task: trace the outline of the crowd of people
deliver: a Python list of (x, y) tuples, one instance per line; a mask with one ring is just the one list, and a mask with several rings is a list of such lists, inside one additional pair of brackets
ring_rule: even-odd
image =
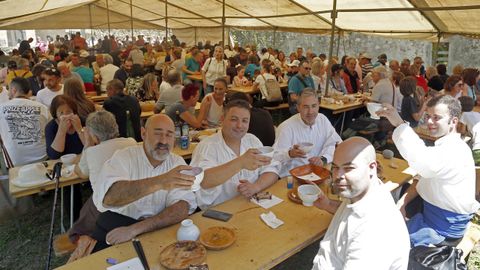
[[(469, 220), (479, 207), (475, 197), (475, 161), (480, 162), (479, 113), (473, 111), (479, 91), (480, 72), (474, 68), (455, 67), (449, 76), (445, 64), (424, 67), (422, 57), (389, 61), (386, 54), (379, 55), (374, 63), (368, 53), (327, 60), (326, 55), (301, 48), (290, 54), (269, 47), (258, 51), (255, 46), (233, 47), (207, 42), (188, 47), (174, 36), (161, 42), (148, 43), (142, 36), (119, 45), (114, 37), (106, 37), (98, 43), (95, 54), (89, 52), (84, 38), (79, 33), (70, 39), (57, 37), (44, 52), (30, 47), (30, 40), (22, 41), (19, 48), (4, 60), (8, 65), (0, 70), (0, 80), (5, 86), (0, 94), (0, 136), (14, 167), (60, 157), (72, 153), (82, 155), (75, 170), (79, 178), (89, 178), (93, 194), (82, 207), (79, 187), (75, 188), (75, 225), (69, 233), (73, 242), (85, 235), (97, 241), (93, 252), (132, 239), (138, 235), (178, 223), (196, 210), (212, 207), (240, 195), (249, 198), (273, 185), (277, 180), (288, 175), (291, 169), (306, 164), (322, 166), (332, 163), (332, 185), (343, 201), (334, 201), (323, 195), (315, 202), (316, 206), (335, 215), (314, 261), (314, 269), (371, 269), (373, 261), (380, 269), (406, 269), (410, 247), (455, 242), (462, 238)], [(338, 132), (330, 115), (321, 112), (319, 99), (325, 95), (366, 94), (364, 101), (382, 103), (383, 109), (376, 113), (383, 117), (373, 124), (387, 126), (375, 140), (383, 140), (390, 136), (401, 155), (418, 174), (396, 204), (378, 178), (374, 146), (371, 141), (357, 137), (347, 138)], [(179, 122), (195, 129), (218, 128), (218, 132), (204, 139), (195, 147), (190, 164), (173, 152)], [(262, 108), (288, 102), (290, 115), (276, 128), (269, 112)], [(191, 192), (194, 177), (180, 172), (201, 166), (205, 173), (200, 191)], [(414, 131), (415, 126), (424, 126), (437, 140), (434, 146), (426, 146)], [(229, 84), (240, 87), (250, 87), (259, 94), (228, 93)], [(154, 113), (143, 125), (140, 116), (144, 104), (152, 105)], [(101, 108), (90, 100), (89, 96), (104, 93), (108, 96)], [(258, 149), (263, 146), (274, 146), (274, 158), (264, 156)], [(354, 124), (364, 111), (353, 111), (346, 125)], [(312, 142), (313, 149), (307, 152), (298, 147), (301, 142)], [(460, 134), (473, 137), (469, 146), (461, 139)], [(281, 93), (275, 91), (280, 82), (289, 86)], [(195, 113), (196, 102), (202, 103)]]

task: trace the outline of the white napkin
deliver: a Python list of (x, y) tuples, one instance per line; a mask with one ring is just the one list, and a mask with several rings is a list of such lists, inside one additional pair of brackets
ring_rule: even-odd
[(271, 199), (263, 199), (259, 201), (258, 202), (255, 198), (251, 198), (251, 200), (250, 201), (260, 206), (265, 209), (267, 209), (276, 205), (284, 201), (278, 197), (274, 195), (273, 194)]
[(131, 259), (121, 263), (108, 267), (107, 266), (107, 270), (135, 270), (144, 269), (144, 268), (139, 258), (137, 257)]
[(270, 211), (270, 212), (261, 214), (260, 217), (268, 226), (274, 229), (275, 229), (284, 224), (284, 222), (276, 217), (274, 213)]
[(303, 180), (310, 181), (316, 181), (322, 179), (319, 176), (312, 172), (311, 173), (304, 175), (300, 176), (296, 176), (299, 178)]

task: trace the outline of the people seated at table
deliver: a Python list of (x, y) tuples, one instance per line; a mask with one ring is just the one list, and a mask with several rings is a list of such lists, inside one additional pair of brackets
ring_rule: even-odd
[(342, 76), (345, 86), (346, 89), (349, 94), (356, 93), (360, 91), (360, 79), (355, 69), (356, 63), (356, 59), (353, 57), (347, 57), (345, 61), (346, 65), (344, 68)]
[(181, 92), (182, 100), (171, 105), (165, 112), (173, 121), (175, 123), (185, 123), (192, 127), (196, 129), (207, 127), (207, 125), (204, 121), (202, 124), (202, 119), (204, 119), (205, 107), (200, 112), (197, 117), (196, 115), (190, 111), (195, 111), (195, 107), (200, 95), (198, 86), (193, 84), (189, 84), (184, 86)]
[(458, 99), (461, 96), (466, 95), (466, 88), (462, 80), (462, 77), (458, 75), (451, 75), (446, 81), (444, 85), (444, 89), (438, 93), (448, 95)]
[(89, 66), (88, 59), (85, 57), (80, 57), (79, 60), (79, 66), (73, 68), (72, 72), (75, 72), (80, 75), (85, 87), (85, 91), (88, 92), (95, 92), (94, 85), (93, 86), (94, 80), (94, 71)]
[(463, 237), (468, 222), (479, 207), (479, 203), (475, 199), (475, 169), (471, 151), (467, 144), (462, 140), (456, 129), (461, 115), (461, 106), (459, 101), (448, 95), (439, 95), (429, 100), (427, 106), (426, 119), (430, 135), (436, 138), (435, 146), (427, 147), (424, 142), (415, 132), (398, 114), (389, 104), (384, 104), (385, 109), (377, 112), (379, 116), (386, 117), (395, 128), (392, 138), (399, 152), (413, 170), (419, 175), (419, 179), (412, 184), (397, 203), (403, 214), (406, 214), (407, 205), (417, 197), (423, 203), (423, 209), (418, 213), (408, 213), (410, 218), (407, 222), (412, 247), (413, 246), (448, 243), (455, 242)]
[(44, 105), (38, 102), (28, 99), (31, 95), (30, 86), (26, 78), (13, 78), (10, 83), (8, 90), (8, 96), (10, 100), (0, 104), (0, 135), (4, 146), (14, 166), (18, 166), (37, 162), (46, 159), (45, 127), (51, 118), (48, 108)]
[(428, 92), (428, 85), (427, 81), (423, 75), (421, 75), (419, 67), (417, 65), (413, 64), (414, 65), (411, 65), (409, 69), (410, 73), (410, 75), (415, 77), (417, 80), (417, 86), (418, 86), (422, 87), (426, 95)]
[(395, 107), (399, 113), (401, 112), (401, 108), (403, 99), (403, 96), (400, 91), (400, 81), (404, 79), (405, 77), (406, 76), (402, 73), (398, 71), (394, 71), (391, 76), (391, 80), (395, 88), (395, 100), (394, 105), (395, 103)]
[(465, 68), (462, 72), (462, 80), (465, 85), (467, 89), (467, 95), (472, 98), (475, 102), (476, 105), (477, 100), (477, 96), (476, 91), (478, 91), (477, 87), (477, 83), (480, 79), (480, 72), (478, 69), (474, 68)]
[(210, 127), (215, 127), (221, 125), (221, 119), (225, 97), (227, 89), (227, 84), (226, 80), (222, 78), (217, 78), (214, 83), (213, 93), (207, 94), (203, 99), (201, 105), (200, 111), (204, 112), (201, 120), (206, 122)]
[[(256, 78), (254, 82), (252, 87), (252, 91), (259, 91), (261, 96), (259, 100), (255, 102), (254, 106), (262, 108), (267, 106), (274, 107), (279, 105), (283, 101), (281, 98), (281, 92), (280, 87), (276, 78), (273, 72), (273, 66), (270, 61), (265, 61), (262, 67), (260, 74)], [(268, 87), (272, 87), (272, 83), (277, 85), (279, 87), (276, 89), (280, 90), (279, 95), (280, 93), (280, 99), (276, 101), (267, 101), (270, 93)], [(274, 89), (270, 89), (271, 92)]]
[(333, 64), (331, 67), (331, 77), (329, 83), (330, 90), (329, 95), (342, 95), (347, 94), (347, 89), (345, 85), (344, 78), (343, 80), (344, 68), (339, 64)]
[[(317, 93), (312, 89), (306, 89), (303, 90), (297, 101), (297, 105), (298, 113), (281, 123), (277, 128), (275, 144), (273, 146), (275, 150), (275, 160), (281, 161), (282, 169), (279, 176), (283, 177), (289, 175), (289, 170), (302, 165), (311, 163), (315, 165), (322, 166), (331, 162), (336, 143), (340, 142), (341, 138), (336, 132), (327, 117), (319, 112), (319, 102)], [(309, 143), (313, 144), (313, 148), (308, 152), (302, 150), (299, 143)]]
[(312, 78), (310, 75), (311, 67), (309, 63), (303, 60), (300, 64), (298, 73), (292, 77), (289, 81), (288, 86), (288, 92), (289, 110), (292, 115), (297, 113), (297, 105), (296, 107), (297, 100), (300, 95), (305, 88), (309, 88), (314, 89), (314, 83)]
[(219, 46), (216, 46), (214, 52), (213, 57), (208, 58), (205, 62), (202, 68), (202, 72), (203, 86), (205, 96), (210, 93), (214, 91), (214, 84), (217, 79), (222, 78), (225, 80), (226, 76), (226, 72), (228, 65), (228, 61), (223, 59), (224, 54), (223, 53), (223, 48)]
[(428, 82), (427, 84), (429, 88), (433, 89), (437, 91), (443, 90), (444, 82), (438, 75), (436, 67), (430, 66), (426, 68), (426, 78)]
[(81, 210), (79, 218), (74, 224), (68, 233), (70, 239), (74, 244), (80, 236), (85, 235), (91, 236), (95, 228), (95, 223), (97, 218), (100, 213), (97, 209), (93, 202), (92, 197), (96, 195), (95, 185), (102, 181), (99, 177), (100, 172), (106, 161), (110, 159), (115, 151), (131, 146), (135, 146), (137, 143), (133, 138), (119, 138), (118, 126), (116, 123), (114, 115), (107, 111), (102, 110), (90, 114), (86, 120), (85, 129), (85, 142), (79, 163), (75, 166), (75, 172), (79, 178), (85, 179), (89, 179), (93, 189), (93, 195), (86, 201)]
[(320, 209), (325, 210), (334, 215), (325, 235), (321, 241), (318, 253), (314, 258), (312, 270), (329, 269), (407, 269), (410, 248), (408, 232), (401, 215), (397, 208), (391, 195), (377, 176), (377, 166), (375, 150), (366, 139), (358, 137), (352, 137), (339, 144), (335, 150), (332, 165), (332, 189), (343, 201), (330, 200), (323, 192), (314, 205)]
[(73, 72), (69, 69), (68, 65), (65, 61), (61, 61), (57, 63), (57, 69), (60, 71), (62, 80), (61, 81), (63, 82), (71, 78), (75, 78), (81, 81), (83, 85), (83, 81), (81, 77), (78, 73), (74, 72)]
[[(254, 135), (261, 141), (264, 146), (273, 146), (275, 139), (275, 128), (271, 114), (267, 110), (253, 106), (251, 109), (251, 114), (248, 132)], [(252, 102), (252, 98), (251, 96), (241, 92), (235, 92), (227, 97), (227, 102), (235, 100), (242, 100), (247, 101), (251, 106)]]
[(386, 69), (382, 66), (372, 69), (372, 80), (375, 84), (372, 90), (372, 94), (369, 99), (374, 102), (383, 103), (394, 104), (395, 99), (394, 94), (395, 96), (395, 87), (391, 80), (388, 78), (388, 74)]
[(141, 134), (140, 130), (141, 124), (140, 120), (141, 110), (138, 100), (134, 97), (124, 93), (124, 85), (120, 80), (114, 79), (107, 84), (107, 93), (108, 99), (104, 100), (103, 108), (115, 115), (116, 121), (119, 127), (119, 132), (121, 137), (132, 137), (137, 141), (141, 141)]
[[(82, 152), (85, 141), (84, 131), (78, 112), (77, 105), (74, 100), (64, 95), (60, 95), (53, 98), (50, 109), (50, 114), (52, 115), (53, 119), (46, 125), (45, 130), (46, 152), (49, 159), (58, 159), (62, 156), (68, 154), (79, 154)], [(74, 221), (78, 219), (82, 203), (82, 199), (80, 187), (79, 185), (74, 185), (73, 219)], [(63, 204), (66, 209), (70, 207), (66, 199)]]
[(473, 155), (476, 166), (480, 166), (480, 125), (477, 124), (480, 123), (480, 113), (473, 111), (475, 104), (472, 98), (468, 96), (463, 96), (458, 98), (462, 108), (462, 114), (459, 121), (459, 127), (458, 129), (461, 134), (466, 136), (470, 136), (469, 146), (472, 148)]
[(142, 87), (144, 80), (144, 72), (143, 67), (138, 64), (133, 64), (132, 67), (131, 71), (125, 83), (125, 89), (126, 93), (132, 96), (136, 97), (136, 94), (138, 90)]
[(287, 65), (287, 74), (286, 72), (287, 81), (289, 82), (291, 78), (295, 76), (298, 73), (299, 69), (300, 61), (296, 60), (294, 60), (288, 64)]
[(201, 75), (201, 64), (203, 57), (202, 53), (198, 50), (196, 50), (192, 52), (192, 57), (189, 58), (185, 60), (185, 64), (182, 68), (182, 79), (185, 85), (193, 82), (192, 80), (187, 78), (188, 75)]
[(79, 116), (82, 123), (85, 123), (87, 116), (91, 113), (95, 111), (95, 104), (89, 99), (86, 96), (83, 89), (83, 84), (78, 80), (74, 78), (70, 78), (64, 82), (64, 95), (72, 99), (77, 105), (77, 111)]
[(359, 64), (361, 68), (362, 72), (362, 81), (366, 77), (368, 73), (369, 73), (373, 70), (373, 66), (371, 62), (371, 56), (367, 53), (363, 53), (365, 54), (362, 54), (359, 60)]
[(121, 67), (116, 71), (114, 75), (114, 79), (119, 79), (125, 86), (127, 78), (130, 76), (130, 75), (133, 64), (133, 63), (132, 59), (126, 59), (123, 63)]
[(21, 77), (26, 79), (32, 77), (33, 75), (30, 69), (29, 61), (28, 60), (24, 58), (20, 58), (16, 64), (16, 68), (15, 68), (7, 73), (5, 80), (6, 86), (10, 83), (13, 78)]
[(416, 78), (412, 76), (408, 76), (400, 81), (400, 91), (403, 96), (401, 107), (401, 113), (402, 119), (408, 122), (412, 128), (416, 128), (420, 120), (423, 116), (426, 109), (426, 102), (424, 101), (423, 92), (421, 88), (417, 92), (417, 82)]
[(224, 202), (240, 194), (247, 198), (251, 197), (255, 194), (267, 188), (276, 182), (278, 178), (278, 168), (271, 164), (271, 158), (262, 155), (258, 148), (263, 146), (259, 139), (251, 134), (247, 133), (250, 120), (250, 105), (245, 100), (234, 100), (225, 105), (223, 115), (224, 119), (221, 130), (214, 134), (202, 140), (197, 146), (193, 153), (192, 157), (191, 166), (204, 168), (204, 178), (201, 184), (201, 189), (196, 193), (197, 203), (202, 210)]
[[(181, 81), (180, 74), (174, 70), (170, 70), (166, 76), (166, 80), (169, 86), (164, 88), (160, 90), (160, 94), (154, 109), (154, 113), (160, 113), (163, 109), (167, 110), (173, 104), (182, 100), (181, 96), (181, 92), (183, 88)], [(163, 81), (162, 84), (166, 81)]]
[(108, 54), (104, 54), (104, 60), (105, 64), (104, 66), (100, 68), (101, 86), (101, 90), (104, 94), (106, 91), (106, 87), (108, 82), (114, 79), (114, 76), (116, 72), (119, 68), (113, 64), (113, 60), (112, 56)]
[(236, 87), (248, 86), (252, 85), (252, 82), (244, 75), (245, 71), (245, 67), (240, 65), (240, 66), (237, 67), (237, 75), (234, 77), (233, 84)]
[(44, 82), (45, 87), (37, 93), (36, 100), (37, 101), (43, 104), (49, 108), (52, 102), (53, 98), (59, 95), (63, 95), (63, 86), (64, 85), (60, 84), (61, 79), (61, 75), (58, 69), (53, 68), (49, 68), (44, 71), (43, 75), (45, 79)]
[(436, 67), (438, 75), (440, 78), (442, 82), (442, 86), (445, 83), (449, 76), (447, 73), (447, 69), (445, 64), (438, 64)]
[(42, 89), (45, 87), (44, 84), (43, 72), (45, 71), (47, 67), (45, 65), (41, 64), (36, 64), (32, 69), (32, 74), (33, 76), (27, 79), (30, 85), (30, 86), (32, 93), (30, 93), (34, 96)]
[(104, 164), (99, 176), (100, 181), (94, 187), (95, 191), (93, 201), (101, 213), (96, 222), (96, 228), (92, 236), (98, 241), (93, 252), (127, 241), (141, 234), (163, 228), (180, 222), (195, 210), (197, 206), (191, 187), (194, 177), (179, 172), (190, 168), (181, 157), (171, 152), (174, 146), (174, 125), (171, 119), (166, 115), (158, 114), (150, 117), (142, 131), (143, 145), (136, 145), (116, 151), (111, 158)]
[(141, 87), (135, 92), (135, 97), (141, 102), (157, 101), (159, 94), (159, 86), (158, 82), (157, 77), (154, 73), (147, 73), (143, 78), (143, 83)]
[(246, 65), (244, 75), (250, 80), (252, 80), (254, 75), (254, 71), (256, 70), (260, 70), (261, 68), (258, 58), (256, 55), (250, 55), (248, 58), (248, 64)]
[(324, 94), (326, 87), (326, 69), (324, 64), (319, 58), (318, 60), (314, 59), (311, 65), (312, 65), (311, 76), (314, 82), (314, 87), (313, 89), (320, 93)]

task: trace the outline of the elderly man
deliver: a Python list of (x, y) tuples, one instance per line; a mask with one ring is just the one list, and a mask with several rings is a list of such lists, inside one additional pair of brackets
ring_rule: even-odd
[(106, 247), (110, 244), (116, 244), (128, 241), (141, 234), (166, 227), (179, 222), (184, 219), (196, 209), (195, 196), (190, 189), (195, 176), (185, 175), (179, 171), (191, 169), (180, 156), (170, 153), (174, 145), (174, 123), (165, 115), (154, 115), (148, 119), (144, 129), (142, 127), (142, 136), (144, 144), (125, 148), (114, 153), (111, 159), (104, 164), (99, 177), (102, 181), (97, 182), (94, 188), (98, 194), (94, 199), (95, 204), (102, 213), (98, 217), (93, 238), (98, 241), (94, 251), (97, 251)]
[(113, 65), (113, 60), (112, 56), (108, 54), (104, 54), (103, 59), (104, 59), (104, 63), (105, 65), (100, 68), (101, 87), (101, 91), (105, 93), (106, 89), (107, 83), (113, 79), (116, 72), (119, 68), (117, 66)]
[(400, 213), (396, 207), (391, 195), (377, 176), (377, 166), (375, 151), (373, 147), (365, 138), (353, 137), (337, 145), (332, 164), (332, 187), (334, 192), (344, 200), (340, 201), (331, 200), (322, 193), (314, 206), (334, 214), (333, 218), (323, 239), (320, 243), (320, 248), (313, 262), (313, 270), (326, 269), (407, 269), (410, 248), (407, 229)]
[[(298, 114), (292, 116), (281, 124), (278, 128), (276, 134), (276, 140), (273, 146), (276, 153), (274, 158), (282, 163), (282, 170), (279, 175), (282, 177), (289, 175), (289, 170), (302, 165), (310, 163), (321, 166), (332, 161), (333, 154), (336, 144), (342, 140), (338, 135), (328, 119), (323, 114), (319, 113), (319, 103), (317, 93), (312, 89), (305, 89), (298, 98), (297, 103)], [(308, 152), (303, 151), (299, 144), (303, 142), (312, 143), (314, 147)]]
[(410, 167), (421, 177), (409, 187), (405, 194), (397, 203), (404, 214), (406, 205), (419, 196), (423, 201), (423, 211), (413, 216), (407, 223), (412, 246), (436, 244), (448, 242), (452, 243), (463, 237), (467, 224), (479, 206), (475, 198), (475, 169), (471, 151), (468, 146), (461, 138), (456, 129), (461, 113), (461, 106), (459, 101), (448, 95), (439, 95), (428, 101), (426, 115), (428, 129), (431, 136), (436, 137), (435, 146), (427, 147), (411, 127), (400, 116), (392, 106), (385, 104), (385, 109), (378, 112), (378, 115), (388, 118), (392, 125), (396, 127), (393, 133), (393, 140), (402, 157), (408, 161)]
[(24, 58), (20, 58), (17, 65), (17, 69), (14, 70), (9, 72), (8, 73), (5, 79), (5, 83), (8, 85), (12, 80), (14, 78), (20, 77), (25, 79), (29, 78), (33, 76), (32, 72), (30, 70), (29, 62), (28, 60)]
[(83, 81), (81, 76), (76, 72), (71, 71), (68, 67), (68, 65), (65, 61), (61, 61), (57, 63), (57, 68), (60, 72), (62, 77), (62, 82), (64, 82), (69, 79), (71, 78), (75, 78), (79, 80), (82, 84), (83, 86)]
[(375, 84), (373, 88), (372, 93), (370, 100), (375, 102), (382, 103), (394, 104), (395, 94), (395, 89), (394, 84), (390, 81), (388, 77), (388, 73), (385, 67), (381, 66), (372, 69), (372, 80)]
[(11, 158), (14, 166), (19, 166), (47, 159), (45, 140), (45, 127), (51, 117), (47, 107), (39, 102), (30, 100), (31, 93), (28, 81), (24, 78), (14, 78), (9, 85), (8, 95), (10, 100), (0, 105), (0, 134), (6, 149)]
[(314, 82), (311, 76), (310, 77), (311, 66), (308, 61), (304, 61), (300, 63), (299, 72), (294, 76), (290, 80), (288, 84), (289, 105), (290, 111), (292, 115), (297, 113), (297, 109), (296, 104), (298, 98), (302, 92), (305, 88), (309, 88), (314, 89)]
[(226, 78), (226, 73), (228, 66), (228, 61), (222, 59), (224, 55), (223, 52), (223, 48), (217, 45), (214, 52), (213, 57), (206, 60), (202, 68), (203, 88), (205, 92), (205, 95), (209, 93), (213, 92), (214, 84), (216, 79), (221, 78)]
[(168, 110), (170, 106), (182, 100), (182, 92), (183, 86), (181, 82), (181, 78), (179, 73), (174, 69), (168, 71), (165, 82), (167, 82), (170, 86), (160, 92), (159, 99), (155, 105), (154, 112), (159, 114), (163, 110)]
[(373, 68), (373, 66), (371, 62), (371, 58), (372, 59), (370, 55), (366, 53), (365, 53), (363, 54), (362, 54), (359, 60), (359, 64), (361, 68), (362, 72), (362, 81), (367, 75), (367, 74), (371, 72)]
[(103, 107), (106, 110), (114, 114), (119, 128), (120, 137), (130, 137), (134, 138), (138, 141), (141, 141), (140, 127), (141, 125), (140, 121), (141, 109), (138, 100), (134, 97), (129, 95), (125, 95), (124, 90), (124, 84), (119, 80), (115, 79), (107, 83), (107, 94), (109, 98), (104, 102)]
[(49, 108), (53, 99), (58, 95), (63, 95), (63, 86), (64, 85), (60, 84), (61, 80), (61, 74), (59, 70), (54, 68), (44, 70), (44, 78), (45, 78), (44, 82), (45, 88), (41, 90), (37, 93), (36, 100)]
[[(92, 198), (98, 196), (98, 191), (95, 190), (96, 185), (103, 180), (99, 178), (100, 172), (106, 161), (109, 160), (116, 151), (130, 146), (134, 146), (138, 143), (132, 138), (118, 138), (119, 135), (118, 126), (115, 121), (114, 115), (107, 111), (102, 110), (90, 114), (86, 120), (85, 129), (86, 140), (80, 161), (75, 168), (75, 172), (81, 179), (89, 179), (93, 189), (93, 195), (86, 202), (83, 206), (80, 212), (80, 217), (69, 231), (69, 237), (74, 243), (82, 235), (91, 235), (95, 228), (95, 223), (97, 218), (100, 213), (94, 204)], [(97, 202), (100, 200), (97, 198)]]
[(239, 194), (248, 198), (274, 184), (278, 180), (277, 168), (270, 166), (271, 158), (262, 155), (258, 148), (263, 146), (259, 139), (252, 134), (246, 133), (249, 127), (250, 117), (250, 107), (249, 103), (243, 100), (234, 100), (224, 106), (223, 122), (221, 131), (201, 141), (194, 151), (192, 158), (191, 166), (195, 166), (202, 167), (205, 171), (204, 179), (201, 184), (201, 188), (196, 194), (198, 204), (201, 209), (205, 209), (231, 199)]

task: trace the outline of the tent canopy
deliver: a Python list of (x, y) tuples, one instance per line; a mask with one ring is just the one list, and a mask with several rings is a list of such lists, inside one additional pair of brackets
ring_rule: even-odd
[[(5, 0), (0, 3), (0, 29), (52, 29), (81, 28), (89, 29), (128, 28), (145, 29), (162, 29), (166, 26), (170, 29), (218, 28), (222, 26), (223, 2), (225, 2), (225, 26), (248, 29), (267, 29), (283, 31), (322, 33), (331, 29), (331, 15), (333, 7), (333, 0), (258, 0), (250, 3), (236, 0), (45, 0)], [(480, 35), (480, 3), (475, 0), (344, 0), (337, 0), (336, 30), (383, 34), (395, 36), (415, 38), (433, 37), (439, 34), (446, 35), (451, 34)]]

